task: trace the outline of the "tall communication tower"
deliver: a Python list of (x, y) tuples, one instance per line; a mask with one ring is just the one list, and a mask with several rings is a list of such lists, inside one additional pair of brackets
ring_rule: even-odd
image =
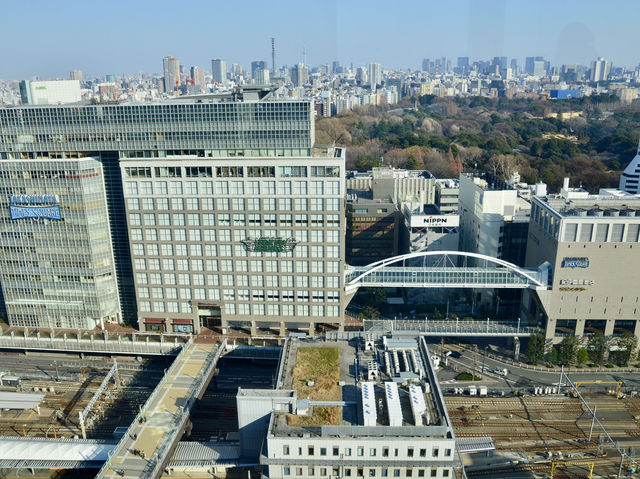
[(275, 77), (276, 75), (276, 71), (275, 52), (275, 38), (271, 36), (271, 40), (272, 60), (272, 76)]

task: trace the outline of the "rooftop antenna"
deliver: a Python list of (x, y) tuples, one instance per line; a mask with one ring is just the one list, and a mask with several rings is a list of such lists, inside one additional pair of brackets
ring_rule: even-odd
[(275, 53), (275, 38), (273, 37), (271, 37), (271, 41), (272, 59), (272, 74), (275, 78), (276, 74), (276, 70)]

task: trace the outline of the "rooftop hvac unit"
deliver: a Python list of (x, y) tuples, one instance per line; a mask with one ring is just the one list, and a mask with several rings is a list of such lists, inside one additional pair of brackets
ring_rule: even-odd
[(403, 418), (399, 397), (397, 384), (393, 382), (385, 382), (385, 394), (387, 405), (390, 426), (402, 426)]

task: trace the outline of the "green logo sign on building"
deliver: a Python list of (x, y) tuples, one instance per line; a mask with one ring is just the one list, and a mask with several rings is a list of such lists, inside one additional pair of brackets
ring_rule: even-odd
[(295, 248), (297, 241), (293, 238), (252, 238), (241, 241), (248, 252), (290, 252)]

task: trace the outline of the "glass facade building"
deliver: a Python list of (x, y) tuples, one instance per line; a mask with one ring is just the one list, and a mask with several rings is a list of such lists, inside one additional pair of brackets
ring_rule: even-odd
[(138, 319), (141, 329), (161, 329), (169, 331), (196, 331), (203, 325), (231, 325), (235, 321), (253, 328), (286, 322), (292, 329), (324, 322), (341, 324), (344, 217), (344, 150), (337, 148), (314, 148), (314, 114), (311, 100), (275, 100), (270, 89), (250, 88), (227, 95), (184, 98), (155, 103), (85, 104), (0, 109), (0, 161), (65, 159), (92, 156), (103, 164), (115, 264), (124, 316), (131, 320)]
[(119, 322), (120, 312), (102, 167), (94, 158), (72, 160), (10, 160), (0, 162), (0, 260), (1, 282), (10, 325), (18, 326), (53, 327), (75, 329), (91, 329), (105, 322)]

